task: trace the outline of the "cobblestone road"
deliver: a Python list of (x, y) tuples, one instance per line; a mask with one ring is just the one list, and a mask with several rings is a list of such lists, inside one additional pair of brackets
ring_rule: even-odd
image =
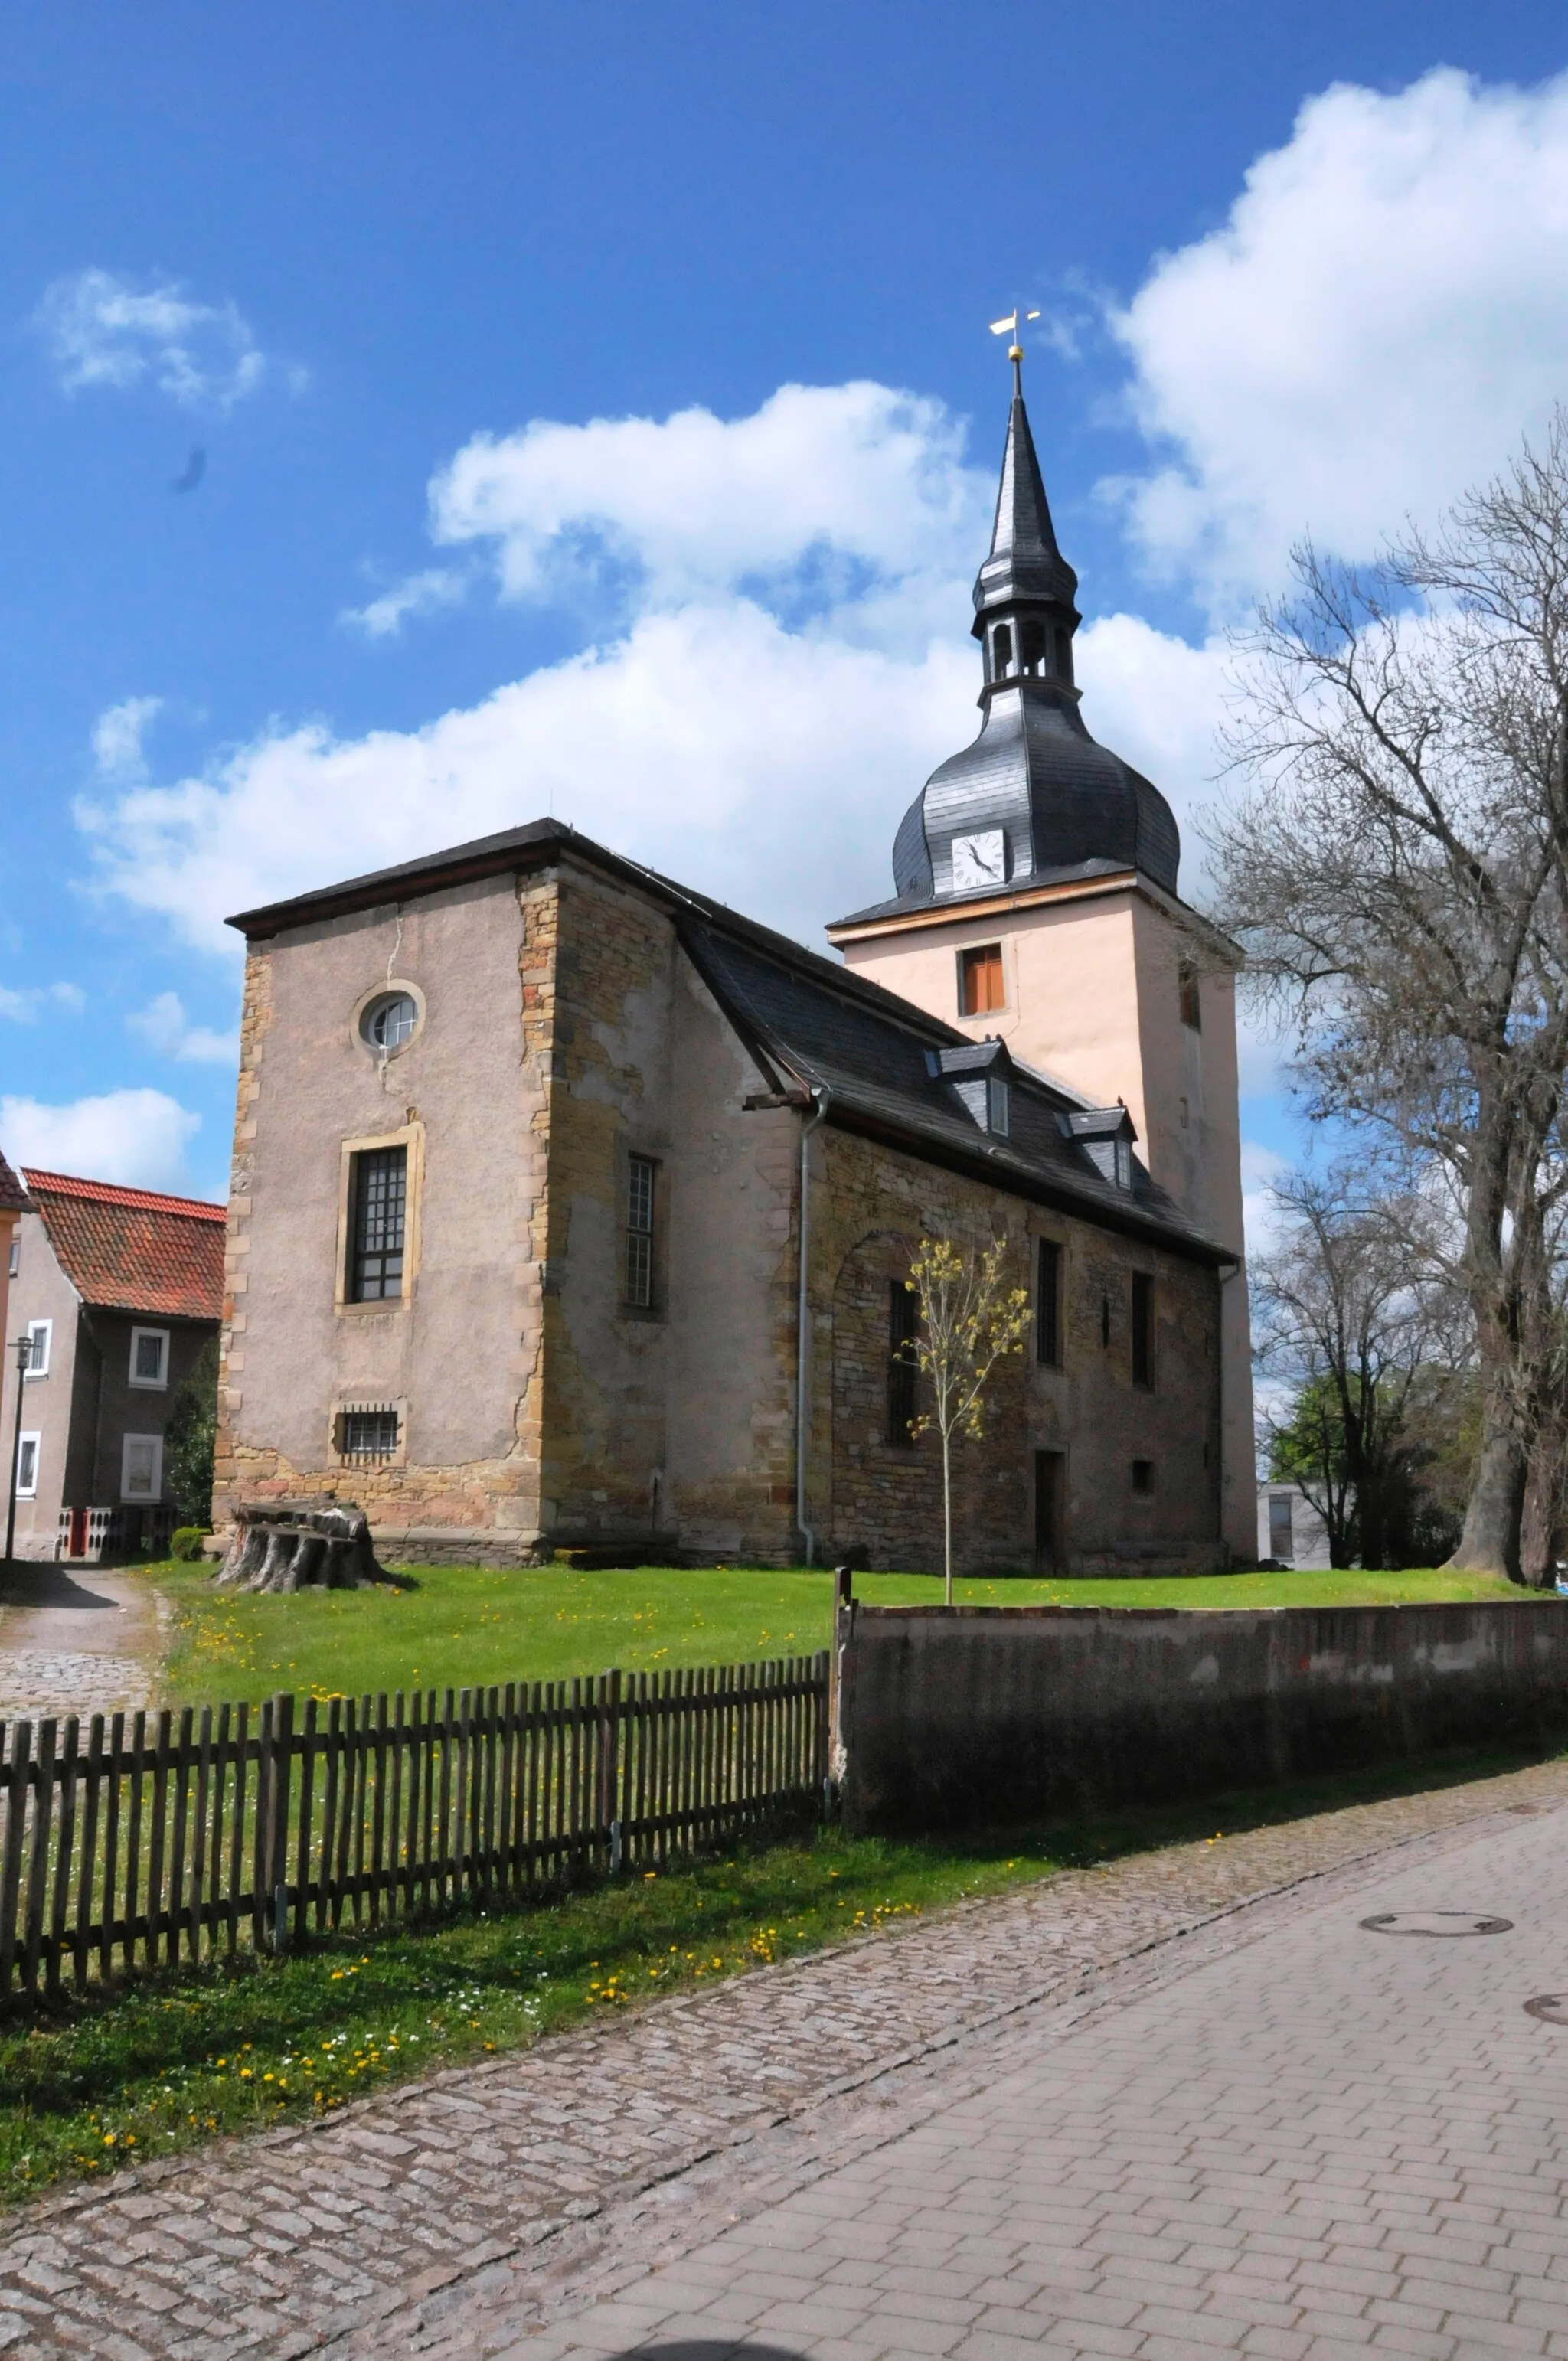
[[(1568, 1878), (1562, 1844), (1568, 1767), (1550, 1767), (1079, 1872), (365, 2103), (317, 2127), (268, 2134), (31, 2210), (0, 2245), (0, 2347), (126, 2361), (238, 2354), (606, 2355), (689, 2339), (860, 2360), (930, 2351), (992, 2361), (1034, 2352), (1130, 2354), (1149, 2361), (1231, 2347), (1288, 2360), (1361, 2346), (1451, 2356), (1496, 2329), (1510, 2351), (1568, 2356), (1568, 2241), (1550, 2115), (1568, 2095), (1568, 2033), (1521, 2014), (1530, 1992), (1568, 1986)], [(1356, 1916), (1404, 1895), (1500, 1910), (1519, 1922), (1512, 1935), (1431, 1944), (1363, 1934)], [(1556, 2333), (1534, 2317), (1557, 2290), (1564, 2310)]]
[(143, 1708), (151, 1702), (168, 1610), (143, 1578), (114, 1572), (23, 1563), (15, 1567), (0, 1597), (0, 1719), (59, 1717)]

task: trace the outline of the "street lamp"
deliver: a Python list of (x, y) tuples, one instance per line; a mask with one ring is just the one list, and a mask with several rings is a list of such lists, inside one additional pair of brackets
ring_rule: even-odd
[(14, 1562), (14, 1539), (22, 1426), (25, 1376), (32, 1358), (32, 1339), (30, 1334), (24, 1334), (12, 1341), (16, 1358), (16, 1400), (14, 1427), (11, 1475), (8, 1496), (5, 1563), (8, 1568)]

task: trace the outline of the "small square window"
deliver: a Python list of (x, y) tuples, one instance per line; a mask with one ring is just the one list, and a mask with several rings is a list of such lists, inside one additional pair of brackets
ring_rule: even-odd
[(133, 1326), (131, 1334), (131, 1349), (129, 1382), (134, 1388), (163, 1390), (168, 1383), (170, 1331)]
[(345, 1458), (366, 1461), (394, 1457), (399, 1443), (399, 1415), (395, 1409), (376, 1408), (344, 1411), (340, 1417), (340, 1454)]
[(38, 1431), (22, 1433), (18, 1440), (16, 1477), (16, 1489), (17, 1498), (36, 1498), (38, 1485), (38, 1461), (41, 1435)]
[(1000, 943), (964, 950), (960, 956), (960, 1014), (971, 1017), (1004, 1007), (1003, 956)]
[(49, 1375), (52, 1330), (52, 1322), (47, 1319), (29, 1322), (27, 1332), (30, 1351), (24, 1374), (27, 1378), (44, 1377)]
[(162, 1436), (127, 1434), (123, 1438), (122, 1457), (122, 1501), (128, 1503), (153, 1504), (161, 1499)]
[(1137, 1494), (1150, 1494), (1154, 1488), (1154, 1462), (1146, 1458), (1135, 1458), (1132, 1463), (1132, 1490)]

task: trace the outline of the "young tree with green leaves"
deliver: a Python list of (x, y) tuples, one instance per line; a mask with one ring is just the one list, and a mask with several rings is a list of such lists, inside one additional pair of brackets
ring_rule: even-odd
[(164, 1481), (180, 1525), (206, 1527), (210, 1525), (217, 1413), (218, 1348), (215, 1337), (207, 1341), (188, 1376), (177, 1387), (165, 1437)]
[(1031, 1316), (1026, 1288), (1006, 1286), (1007, 1241), (998, 1238), (984, 1252), (966, 1248), (949, 1237), (922, 1238), (905, 1283), (918, 1300), (919, 1324), (914, 1343), (916, 1364), (930, 1389), (931, 1408), (911, 1422), (914, 1435), (934, 1428), (940, 1439), (943, 1494), (945, 1599), (951, 1606), (953, 1595), (951, 1485), (951, 1444), (959, 1433), (978, 1441), (984, 1435), (984, 1389), (999, 1359), (1022, 1352)]

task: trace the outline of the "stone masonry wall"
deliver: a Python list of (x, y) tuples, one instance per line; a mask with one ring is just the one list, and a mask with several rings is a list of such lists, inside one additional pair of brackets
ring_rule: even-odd
[[(1050, 1236), (1062, 1248), (1061, 1367), (1039, 1366), (1031, 1332), (1024, 1354), (1001, 1362), (988, 1391), (985, 1438), (954, 1446), (955, 1563), (961, 1571), (1029, 1571), (1035, 1557), (1035, 1452), (1063, 1454), (1065, 1572), (1132, 1574), (1219, 1564), (1217, 1286), (1212, 1271), (836, 1129), (823, 1132), (826, 1213), (818, 1232), (815, 1357), (818, 1400), (831, 1401), (830, 1433), (814, 1435), (813, 1488), (835, 1554), (863, 1546), (873, 1566), (938, 1569), (942, 1562), (939, 1441), (929, 1432), (912, 1446), (894, 1440), (889, 1426), (890, 1298), (922, 1235), (949, 1235), (983, 1248), (995, 1236), (1008, 1239), (1013, 1283), (1035, 1292), (1036, 1239)], [(1131, 1383), (1130, 1289), (1135, 1269), (1155, 1279), (1157, 1382), (1151, 1392)], [(1152, 1464), (1152, 1489), (1134, 1493), (1133, 1460)]]

